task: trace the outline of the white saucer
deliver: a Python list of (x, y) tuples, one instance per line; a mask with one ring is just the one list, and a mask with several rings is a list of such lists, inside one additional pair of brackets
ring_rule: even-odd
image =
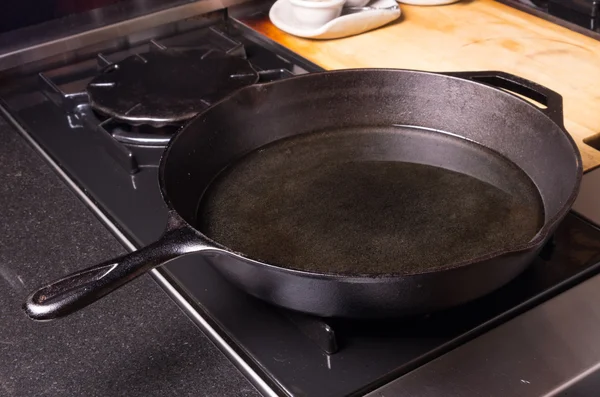
[[(400, 9), (394, 10), (372, 10), (359, 12), (341, 16), (318, 28), (312, 28), (303, 26), (297, 22), (292, 12), (289, 0), (277, 0), (270, 9), (269, 16), (272, 23), (278, 28), (293, 35), (301, 37), (319, 39), (331, 39), (344, 37), (359, 34), (382, 26), (398, 18), (401, 13)], [(397, 4), (395, 0), (376, 0), (369, 3), (368, 6), (375, 7), (389, 7)]]

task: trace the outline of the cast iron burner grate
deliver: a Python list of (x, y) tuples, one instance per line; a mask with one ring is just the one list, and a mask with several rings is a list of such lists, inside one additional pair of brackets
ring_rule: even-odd
[(87, 88), (90, 104), (94, 110), (109, 117), (133, 125), (148, 125), (161, 128), (166, 125), (181, 125), (222, 98), (242, 87), (256, 83), (258, 79), (258, 73), (246, 59), (217, 50), (168, 48), (152, 42), (151, 51), (145, 54), (137, 54), (130, 56), (119, 62), (107, 65), (89, 84)]
[[(211, 27), (201, 43), (192, 42), (189, 46), (178, 42), (171, 46), (151, 40), (146, 49), (115, 59), (115, 55), (96, 54), (96, 72), (78, 92), (66, 93), (53, 77), (40, 73), (39, 81), (45, 95), (66, 113), (71, 128), (81, 128), (85, 125), (96, 130), (104, 148), (119, 165), (131, 174), (136, 174), (145, 165), (156, 166), (156, 153), (147, 159), (149, 153), (136, 151), (136, 147), (163, 149), (187, 120), (228, 94), (249, 84), (269, 82), (293, 76), (290, 66), (283, 59), (264, 58), (262, 53), (248, 55), (245, 45), (233, 39), (216, 27)], [(139, 73), (149, 62), (155, 62), (151, 68)], [(187, 90), (185, 100), (181, 101), (180, 90)], [(161, 76), (157, 74), (163, 69), (171, 71)], [(183, 68), (188, 73), (172, 73)], [(279, 64), (283, 67), (274, 69), (269, 68)], [(168, 106), (178, 101), (179, 107)], [(174, 85), (174, 75), (178, 80)]]

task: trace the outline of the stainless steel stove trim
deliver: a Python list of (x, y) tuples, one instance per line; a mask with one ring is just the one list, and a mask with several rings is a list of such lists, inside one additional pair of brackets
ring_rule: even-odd
[[(205, 334), (233, 363), (264, 396), (277, 397), (278, 395), (254, 370), (219, 334), (193, 307), (165, 277), (159, 269), (153, 269), (150, 273), (153, 278)], [(137, 249), (133, 242), (124, 235), (119, 229), (61, 168), (47, 152), (20, 126), (18, 122), (4, 107), (0, 105), (0, 112), (33, 147), (56, 172), (59, 176), (110, 231), (125, 248), (131, 252)]]
[[(183, 20), (243, 3), (249, 0), (201, 0), (151, 13), (93, 29), (80, 32), (63, 32), (63, 37), (47, 41), (27, 44), (11, 49), (0, 49), (0, 71), (68, 52), (102, 42), (120, 37), (125, 37), (131, 34), (162, 25)], [(38, 40), (53, 35), (55, 31), (44, 31), (43, 27), (48, 25), (40, 25), (37, 29), (37, 36), (32, 39)], [(18, 37), (23, 37), (31, 42), (32, 38), (25, 34)], [(11, 48), (16, 44), (12, 43)]]
[(596, 387), (600, 360), (600, 306), (598, 302), (600, 287), (600, 276), (596, 276), (475, 339), (370, 393), (366, 397), (401, 397), (466, 396), (479, 395), (508, 397), (513, 396), (540, 396), (549, 397), (561, 395), (593, 374)]

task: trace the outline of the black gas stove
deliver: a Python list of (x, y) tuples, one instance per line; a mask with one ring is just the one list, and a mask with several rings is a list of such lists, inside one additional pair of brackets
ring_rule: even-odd
[[(190, 317), (232, 360), (265, 395), (338, 396), (361, 395), (413, 370), (600, 272), (600, 230), (577, 214), (571, 212), (560, 226), (552, 239), (528, 270), (508, 285), (486, 297), (454, 309), (419, 317), (382, 321), (355, 321), (316, 318), (276, 308), (246, 295), (227, 282), (198, 256), (181, 258), (152, 273), (155, 278)], [(88, 86), (103, 73), (133, 56), (144, 62), (155, 52), (183, 49), (247, 59), (257, 73), (257, 81), (269, 81), (318, 70), (315, 66), (300, 59), (291, 60), (258, 43), (238, 29), (223, 13), (176, 27), (109, 42), (80, 53), (70, 53), (52, 64), (41, 64), (36, 72), (19, 77), (12, 77), (0, 86), (2, 111), (46, 158), (114, 234), (131, 250), (154, 241), (164, 229), (167, 213), (160, 195), (157, 176), (158, 164), (164, 146), (185, 121), (138, 125), (127, 121), (128, 108), (117, 115), (91, 107)]]

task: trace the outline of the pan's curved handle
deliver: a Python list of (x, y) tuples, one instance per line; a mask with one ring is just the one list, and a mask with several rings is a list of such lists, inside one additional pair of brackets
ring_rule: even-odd
[(473, 72), (468, 71), (464, 72), (446, 72), (441, 74), (467, 79), (486, 84), (491, 86), (508, 90), (531, 99), (547, 107), (543, 108), (538, 107), (539, 110), (544, 113), (558, 125), (563, 126), (563, 103), (562, 96), (556, 92), (546, 87), (527, 79), (504, 72), (498, 71), (477, 71)]
[(159, 240), (139, 250), (72, 274), (40, 288), (29, 295), (24, 305), (25, 312), (32, 320), (50, 320), (65, 316), (85, 307), (155, 267), (159, 266), (179, 256), (211, 248), (204, 244), (193, 230), (183, 224), (173, 228), (169, 228)]

